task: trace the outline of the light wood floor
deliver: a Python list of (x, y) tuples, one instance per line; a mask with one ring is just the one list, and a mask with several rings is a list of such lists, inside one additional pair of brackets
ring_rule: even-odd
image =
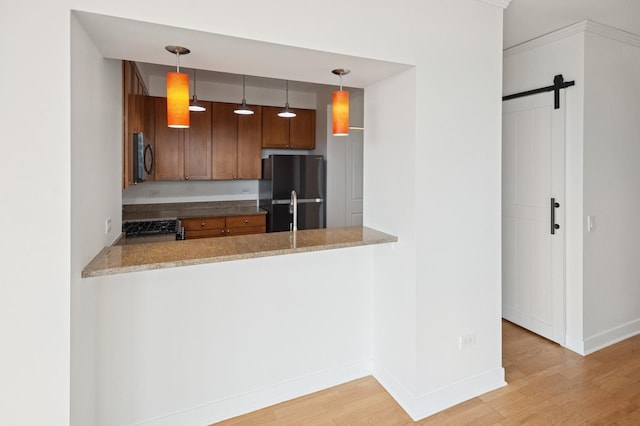
[(576, 354), (508, 322), (503, 321), (503, 365), (506, 371), (507, 386), (463, 403), (414, 423), (373, 377), (367, 377), (222, 422), (216, 425), (383, 425), (387, 426), (424, 425), (640, 425), (640, 335), (585, 357)]

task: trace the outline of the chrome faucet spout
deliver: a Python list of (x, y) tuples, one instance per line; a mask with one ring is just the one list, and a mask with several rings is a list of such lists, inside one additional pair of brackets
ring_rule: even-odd
[(290, 227), (291, 232), (292, 231), (297, 231), (297, 194), (295, 190), (291, 190), (290, 207), (290, 213), (293, 213), (293, 221)]

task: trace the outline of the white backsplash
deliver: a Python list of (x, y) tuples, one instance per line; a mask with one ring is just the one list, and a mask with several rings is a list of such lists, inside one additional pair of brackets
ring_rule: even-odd
[(226, 180), (222, 181), (177, 181), (145, 182), (131, 186), (122, 192), (122, 203), (126, 205), (135, 204), (150, 204), (184, 202), (223, 201), (252, 200), (258, 200), (258, 180)]

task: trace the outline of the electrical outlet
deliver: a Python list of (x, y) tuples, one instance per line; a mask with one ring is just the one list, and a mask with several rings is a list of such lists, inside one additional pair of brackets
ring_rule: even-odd
[(468, 334), (459, 337), (459, 349), (461, 350), (466, 347), (470, 346), (475, 345), (476, 342), (476, 338), (475, 334)]
[(159, 197), (160, 195), (160, 190), (150, 190), (149, 192), (149, 196), (152, 197)]
[(109, 234), (111, 230), (111, 218), (107, 218), (105, 222), (105, 234)]
[(242, 193), (246, 194), (250, 192), (250, 189), (248, 188), (242, 188)]

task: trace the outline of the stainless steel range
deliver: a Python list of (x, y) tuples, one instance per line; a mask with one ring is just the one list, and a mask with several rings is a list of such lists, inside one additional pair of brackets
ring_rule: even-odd
[(175, 219), (154, 219), (150, 220), (128, 221), (122, 223), (122, 231), (125, 236), (116, 244), (129, 244), (178, 240), (184, 239), (181, 225), (179, 220)]

